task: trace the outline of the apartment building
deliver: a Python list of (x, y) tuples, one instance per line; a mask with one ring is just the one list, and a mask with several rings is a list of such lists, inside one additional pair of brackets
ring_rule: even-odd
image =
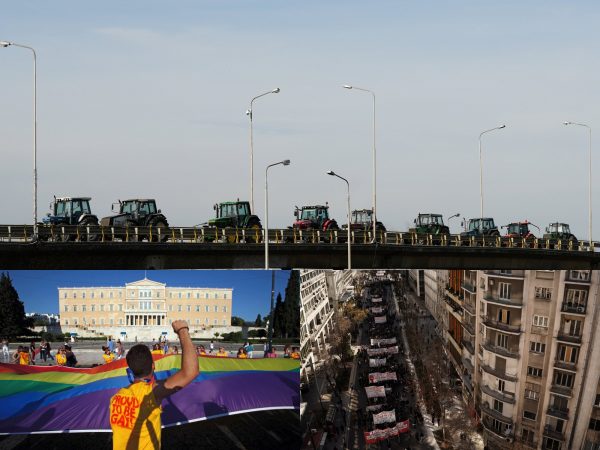
[(317, 364), (327, 355), (328, 338), (335, 325), (335, 312), (338, 304), (348, 299), (348, 292), (352, 292), (353, 272), (345, 270), (341, 271), (325, 270), (300, 270), (300, 296), (301, 300), (300, 323), (300, 338), (302, 362), (301, 373), (302, 379), (306, 379), (309, 373), (313, 373)]
[(445, 284), (445, 303), (447, 315), (447, 348), (450, 359), (463, 380), (463, 393), (472, 413), (483, 426), (485, 442), (490, 449), (526, 448), (559, 450), (574, 449), (596, 450), (600, 448), (600, 345), (594, 345), (600, 338), (599, 310), (600, 271), (542, 271), (506, 270), (468, 271), (449, 271)]
[(146, 278), (117, 287), (58, 287), (60, 321), (63, 331), (80, 334), (101, 334), (106, 336), (125, 337), (129, 340), (137, 339), (142, 340), (152, 339), (164, 334), (171, 339), (175, 339), (170, 324), (177, 319), (184, 319), (189, 323), (191, 333), (213, 327), (226, 327), (231, 325), (233, 288), (172, 287)]

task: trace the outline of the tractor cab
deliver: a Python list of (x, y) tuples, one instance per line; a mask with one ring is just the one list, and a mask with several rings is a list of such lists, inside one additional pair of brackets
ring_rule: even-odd
[(63, 198), (55, 198), (53, 202), (50, 205), (51, 213), (48, 213), (46, 217), (41, 220), (45, 224), (50, 224), (77, 225), (83, 217), (91, 215), (90, 201), (91, 197), (65, 197)]
[(337, 222), (329, 217), (328, 208), (327, 203), (325, 206), (321, 205), (305, 206), (300, 208), (296, 207), (294, 213), (296, 220), (293, 225), (294, 228), (301, 229), (315, 229), (319, 230), (338, 229)]
[[(161, 212), (160, 210), (157, 210), (155, 200), (153, 199), (132, 199), (132, 200), (119, 201), (119, 210), (120, 214), (127, 214), (131, 216), (140, 218), (144, 217)], [(115, 206), (113, 205), (113, 211)]]
[(372, 224), (372, 209), (364, 209), (362, 210), (356, 210), (352, 211), (352, 225), (357, 224), (362, 226), (364, 225), (368, 226)]
[(216, 217), (221, 218), (244, 217), (250, 215), (250, 207), (249, 202), (239, 202), (226, 202), (219, 204), (215, 204), (214, 208), (216, 212)]
[(560, 223), (552, 223), (547, 227), (546, 228), (546, 233), (550, 234), (561, 235), (569, 235), (571, 234), (570, 230), (570, 226), (568, 224)]
[(434, 214), (419, 214), (417, 219), (415, 219), (415, 224), (419, 227), (442, 226), (444, 226), (443, 219), (442, 215)]
[(507, 237), (535, 238), (535, 236), (530, 229), (530, 225), (535, 227), (539, 229), (540, 228), (528, 221), (520, 222), (511, 223), (503, 227), (507, 229)]
[(494, 218), (472, 218), (474, 219), (469, 219), (467, 223), (463, 222), (463, 225), (466, 225), (466, 231), (462, 232), (460, 236), (499, 236), (498, 229), (494, 222)]

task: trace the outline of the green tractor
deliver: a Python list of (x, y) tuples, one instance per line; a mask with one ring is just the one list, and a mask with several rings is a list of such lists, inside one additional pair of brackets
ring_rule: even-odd
[(408, 230), (412, 233), (423, 234), (443, 235), (444, 234), (449, 235), (449, 228), (444, 224), (442, 215), (438, 214), (425, 214), (419, 213), (417, 219), (414, 220), (415, 227)]
[[(564, 223), (550, 223), (546, 229), (543, 238), (555, 241), (561, 240), (570, 241), (572, 246), (575, 247), (578, 245), (578, 239), (571, 233), (569, 225)], [(554, 248), (554, 244), (552, 244), (550, 248)]]
[[(257, 215), (252, 214), (249, 202), (236, 200), (238, 201), (222, 202), (213, 206), (217, 216), (208, 221), (204, 226), (205, 230), (205, 240), (216, 240), (208, 236), (210, 232), (206, 234), (207, 228), (214, 228), (215, 230), (231, 228), (240, 229), (244, 229), (245, 240), (249, 243), (258, 243), (261, 239), (262, 233), (258, 230), (262, 230), (261, 222)], [(232, 243), (241, 240), (241, 236), (227, 234), (227, 241)]]

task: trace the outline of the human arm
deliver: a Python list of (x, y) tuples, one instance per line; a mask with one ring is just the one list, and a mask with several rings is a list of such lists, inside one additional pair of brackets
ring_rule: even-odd
[(173, 329), (179, 338), (182, 350), (181, 363), (181, 369), (162, 383), (159, 383), (154, 389), (155, 396), (158, 403), (168, 396), (184, 387), (190, 383), (197, 377), (199, 370), (198, 358), (195, 351), (189, 332), (189, 328), (187, 322), (182, 320), (177, 320), (172, 323)]

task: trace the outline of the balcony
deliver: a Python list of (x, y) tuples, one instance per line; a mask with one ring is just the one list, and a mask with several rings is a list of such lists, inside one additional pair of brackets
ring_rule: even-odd
[(548, 415), (559, 418), (564, 420), (568, 420), (569, 416), (568, 415), (569, 409), (565, 407), (560, 407), (556, 405), (549, 405), (547, 412)]
[(471, 293), (475, 294), (476, 292), (476, 285), (473, 284), (469, 282), (464, 281), (461, 283), (461, 287)]
[(469, 373), (473, 373), (474, 371), (474, 367), (470, 360), (467, 358), (462, 358), (462, 362), (464, 367), (466, 368)]
[(486, 372), (499, 378), (501, 378), (508, 381), (515, 382), (517, 381), (517, 375), (515, 374), (510, 374), (492, 367), (484, 363), (481, 363), (480, 365), (482, 369)]
[(550, 388), (550, 392), (561, 395), (565, 396), (572, 397), (572, 391), (573, 391), (572, 387), (570, 387), (559, 385), (553, 383)]
[(464, 309), (471, 315), (474, 316), (476, 313), (476, 308), (475, 304), (470, 302), (471, 301), (465, 301), (463, 304)]
[(492, 341), (487, 341), (482, 345), (485, 350), (495, 353), (501, 356), (513, 358), (519, 358), (519, 351), (518, 347), (507, 347), (509, 348), (502, 347), (495, 345)]
[(523, 304), (522, 303), (522, 298), (510, 298), (512, 299), (501, 298), (488, 292), (484, 296), (484, 300), (501, 305), (506, 306), (518, 308), (522, 308)]
[(524, 271), (522, 270), (484, 270), (484, 274), (485, 273), (490, 276), (508, 278), (520, 279), (524, 279)]
[(557, 368), (576, 372), (577, 370), (577, 364), (572, 362), (560, 360), (561, 359), (556, 359), (554, 362), (554, 366)]
[(475, 355), (475, 353), (474, 344), (469, 340), (463, 339), (462, 342), (463, 347), (467, 349), (467, 350), (471, 355)]
[(474, 336), (475, 334), (475, 332), (473, 324), (470, 322), (465, 321), (463, 324), (463, 328), (471, 335)]
[(551, 425), (546, 425), (544, 428), (543, 434), (544, 436), (559, 440), (564, 441), (564, 436), (563, 432), (561, 432), (557, 431), (550, 426)]
[(573, 282), (585, 284), (589, 284), (591, 279), (590, 275), (590, 271), (568, 270), (565, 278), (567, 282)]
[(578, 314), (585, 315), (586, 313), (586, 309), (587, 305), (585, 304), (575, 304), (571, 303), (563, 302), (561, 310), (561, 312), (574, 314)]
[(501, 391), (496, 390), (484, 384), (481, 387), (482, 392), (505, 403), (514, 404), (515, 402), (515, 394), (507, 392)]
[(511, 418), (505, 416), (501, 413), (495, 410), (490, 408), (488, 402), (483, 402), (481, 409), (483, 413), (490, 417), (488, 417), (484, 416), (484, 420), (482, 421), (486, 429), (490, 430), (499, 435), (503, 434), (501, 430), (500, 431), (489, 426), (485, 426), (486, 419), (488, 419), (487, 422), (491, 425), (491, 420), (488, 418), (492, 417), (512, 427), (513, 423)]
[(568, 342), (570, 343), (581, 344), (582, 338), (580, 335), (569, 335), (562, 332), (559, 332), (557, 336), (557, 340), (560, 341)]
[(483, 315), (481, 316), (485, 326), (489, 327), (503, 331), (516, 334), (520, 334), (521, 332), (520, 325), (508, 324), (490, 318), (487, 316)]

